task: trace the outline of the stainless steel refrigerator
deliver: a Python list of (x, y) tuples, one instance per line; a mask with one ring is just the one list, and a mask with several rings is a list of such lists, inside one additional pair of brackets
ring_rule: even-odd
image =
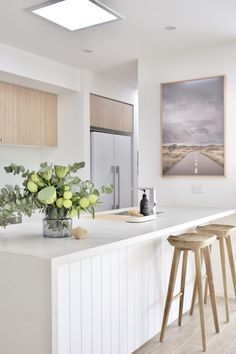
[(91, 177), (96, 186), (100, 186), (107, 183), (113, 184), (114, 190), (111, 195), (105, 195), (101, 196), (102, 205), (97, 210), (107, 210), (123, 208), (132, 206), (132, 140), (131, 136), (112, 134), (100, 132), (91, 132)]

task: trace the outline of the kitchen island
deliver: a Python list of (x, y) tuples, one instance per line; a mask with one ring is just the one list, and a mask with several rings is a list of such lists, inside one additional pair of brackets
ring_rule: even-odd
[[(42, 237), (41, 220), (29, 221), (19, 225), (12, 225), (0, 232), (0, 354), (120, 354), (131, 353), (160, 331), (160, 329), (173, 250), (166, 240), (169, 234), (192, 230), (195, 226), (235, 215), (236, 210), (207, 208), (162, 207), (155, 221), (137, 224), (120, 221), (93, 220), (85, 216), (74, 222), (74, 226), (79, 225), (89, 230), (87, 239), (79, 240), (70, 238), (62, 239), (47, 239)], [(186, 282), (186, 294), (184, 311), (189, 310), (194, 276), (194, 267), (190, 256)], [(170, 316), (170, 323), (177, 318), (177, 306), (173, 304)]]

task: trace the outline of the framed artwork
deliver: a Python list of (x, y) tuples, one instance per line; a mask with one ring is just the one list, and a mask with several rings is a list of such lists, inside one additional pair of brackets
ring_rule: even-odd
[(224, 149), (225, 141), (224, 134), (224, 88), (225, 76), (220, 76), (169, 83), (161, 84), (161, 117), (162, 145), (161, 153), (162, 155), (162, 176), (225, 176)]

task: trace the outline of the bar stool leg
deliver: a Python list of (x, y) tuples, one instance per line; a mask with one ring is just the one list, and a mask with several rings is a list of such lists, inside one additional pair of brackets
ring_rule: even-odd
[(176, 278), (179, 261), (181, 252), (181, 250), (176, 248), (175, 247), (173, 259), (172, 263), (170, 276), (168, 289), (163, 319), (160, 337), (160, 342), (162, 342), (164, 338), (165, 332), (167, 325), (170, 309), (173, 296)]
[(197, 249), (194, 251), (195, 257), (196, 277), (196, 284), (198, 292), (199, 306), (199, 310), (201, 327), (202, 341), (203, 351), (206, 351), (206, 339), (205, 326), (204, 311), (203, 292), (202, 285), (201, 266), (200, 251), (201, 250)]
[(208, 281), (207, 276), (205, 280), (205, 284), (204, 299), (204, 303), (206, 306), (207, 302), (208, 290)]
[(179, 306), (179, 310), (178, 325), (181, 326), (182, 322), (183, 305), (184, 301), (185, 282), (186, 278), (187, 260), (188, 256), (188, 250), (184, 250), (183, 256), (182, 273), (181, 280), (181, 284), (180, 293), (181, 293)]
[(197, 290), (197, 286), (196, 277), (195, 278), (193, 291), (192, 298), (190, 311), (190, 315), (193, 315), (195, 303), (196, 301)]
[[(205, 285), (204, 300), (204, 304), (207, 304), (208, 288), (208, 282), (207, 275), (205, 281)], [(210, 254), (212, 250), (212, 245), (208, 246), (210, 247)]]
[[(190, 312), (190, 315), (193, 315), (195, 303), (196, 303), (197, 289), (197, 285), (196, 278), (195, 276), (194, 287), (192, 297)], [(202, 266), (203, 258), (203, 254), (201, 250), (201, 268)]]
[(217, 310), (216, 299), (214, 285), (213, 279), (211, 262), (210, 253), (209, 247), (207, 247), (203, 249), (206, 267), (206, 270), (209, 288), (211, 303), (214, 321), (216, 333), (219, 333), (219, 326)]
[(231, 271), (232, 278), (233, 282), (235, 297), (236, 299), (236, 277), (234, 261), (233, 253), (232, 248), (231, 239), (230, 234), (226, 239), (226, 243), (228, 255)]
[(226, 322), (229, 322), (229, 315), (228, 298), (227, 287), (226, 270), (225, 254), (224, 243), (224, 238), (222, 237), (219, 238), (220, 250), (221, 259), (222, 275), (223, 279), (224, 295), (225, 308), (226, 316)]

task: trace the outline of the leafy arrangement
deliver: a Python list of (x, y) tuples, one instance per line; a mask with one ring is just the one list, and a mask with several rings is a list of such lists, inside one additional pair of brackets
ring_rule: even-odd
[[(18, 186), (6, 185), (0, 192), (0, 225), (4, 227), (9, 223), (9, 219), (13, 214), (31, 216), (34, 211), (38, 210), (45, 213), (47, 218), (57, 220), (66, 219), (70, 217), (79, 217), (81, 211), (87, 211), (94, 217), (95, 213), (95, 209), (100, 203), (99, 198), (100, 192), (95, 187), (93, 183), (89, 180), (83, 181), (77, 176), (73, 176), (77, 171), (85, 166), (84, 162), (77, 163), (67, 166), (49, 165), (45, 162), (40, 165), (40, 168), (38, 172), (26, 170), (24, 166), (20, 166), (13, 164), (4, 168), (7, 173), (11, 173), (22, 176), (24, 180), (22, 189)], [(112, 193), (112, 185), (106, 185), (101, 187), (101, 193)]]

